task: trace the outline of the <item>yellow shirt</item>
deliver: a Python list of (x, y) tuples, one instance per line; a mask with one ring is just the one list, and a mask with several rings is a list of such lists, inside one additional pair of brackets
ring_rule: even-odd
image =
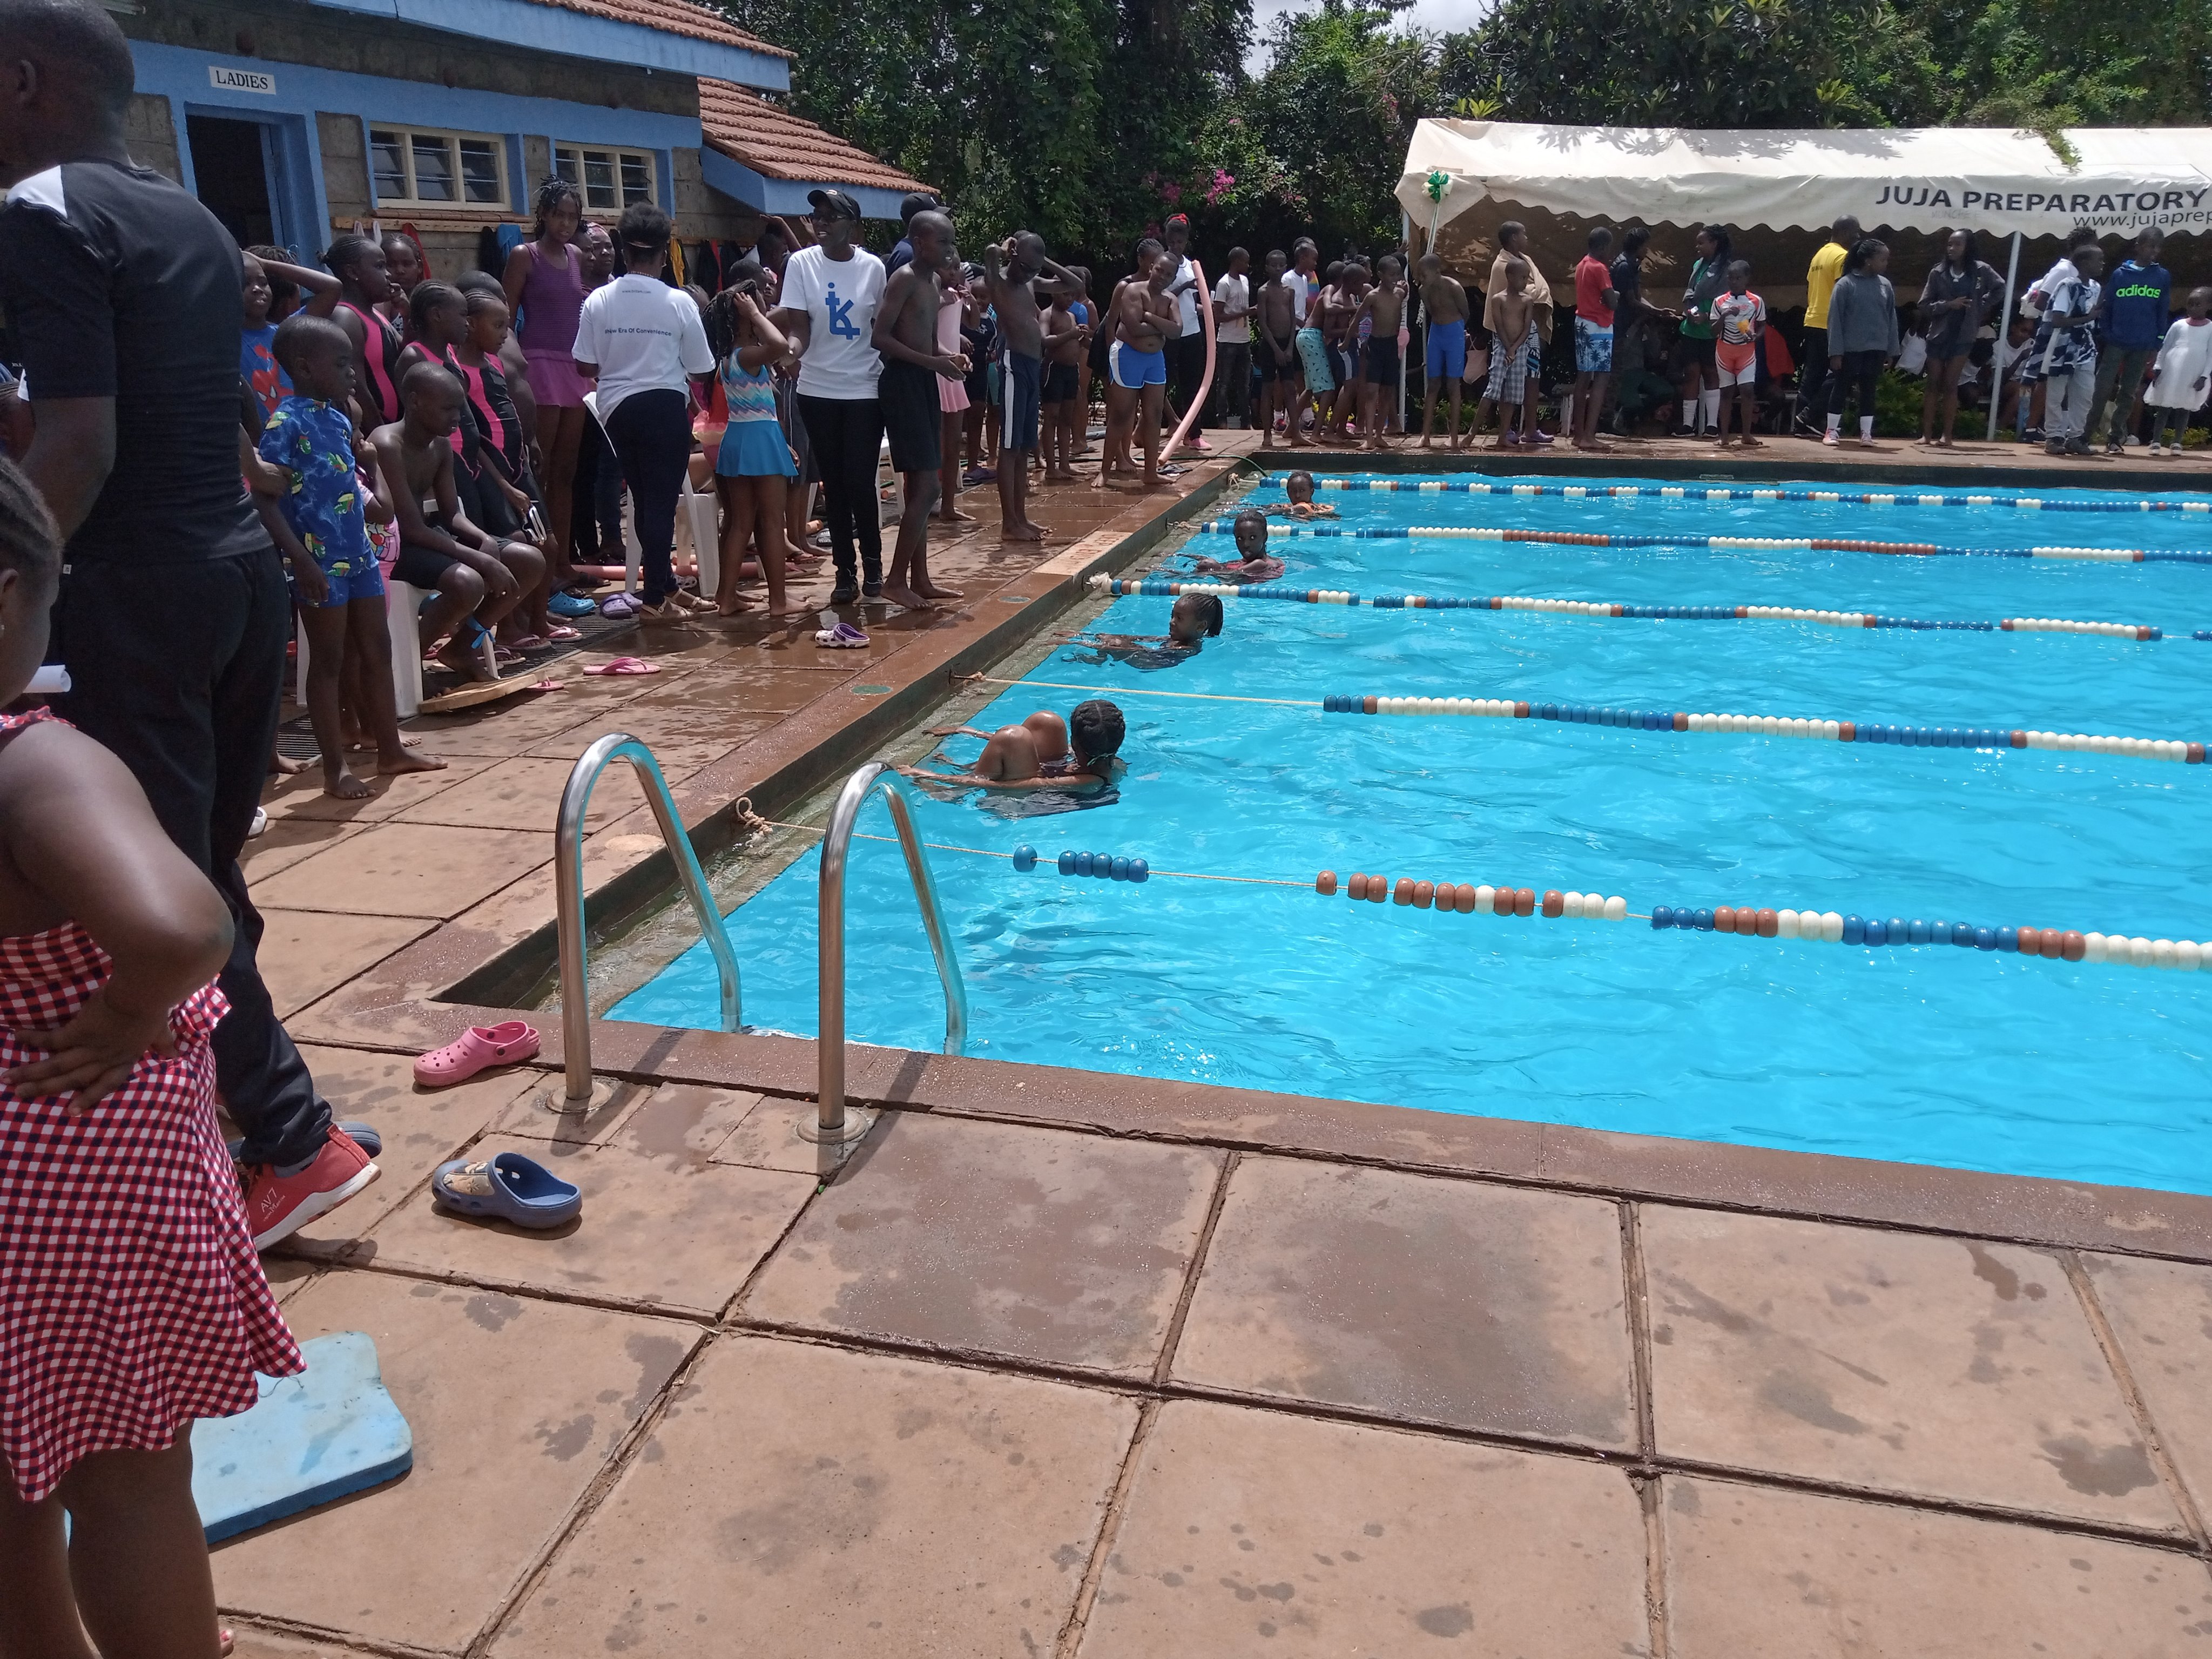
[(1832, 293), (1844, 266), (1847, 251), (1843, 246), (1832, 240), (1822, 246), (1811, 259), (1808, 273), (1808, 300), (1803, 327), (1826, 329)]

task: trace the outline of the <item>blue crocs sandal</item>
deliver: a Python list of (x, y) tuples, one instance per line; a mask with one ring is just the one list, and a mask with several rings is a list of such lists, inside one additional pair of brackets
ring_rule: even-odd
[(570, 618), (597, 614), (598, 607), (592, 599), (564, 592), (556, 592), (547, 601), (547, 609), (552, 615)]
[(517, 1153), (507, 1151), (487, 1161), (453, 1160), (441, 1165), (432, 1173), (431, 1184), (435, 1202), (458, 1213), (471, 1217), (501, 1218), (528, 1229), (550, 1229), (563, 1224), (581, 1212), (580, 1188), (559, 1179), (539, 1164)]

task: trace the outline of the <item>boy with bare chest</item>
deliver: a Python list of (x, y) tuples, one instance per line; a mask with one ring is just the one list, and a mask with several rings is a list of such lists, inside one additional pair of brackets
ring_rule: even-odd
[(1043, 380), (1043, 324), (1039, 299), (1079, 294), (1081, 283), (1047, 257), (1042, 240), (1033, 232), (1024, 231), (983, 250), (986, 289), (997, 316), (1002, 349), (1004, 397), (997, 482), (1001, 501), (1002, 541), (1042, 540), (1045, 530), (1028, 519), (1026, 509), (1029, 465), (1039, 442)]
[(913, 258), (890, 276), (877, 310), (872, 343), (884, 362), (877, 394), (895, 470), (902, 475), (903, 506), (893, 559), (884, 589), (884, 596), (911, 609), (928, 609), (938, 599), (959, 598), (959, 592), (932, 583), (927, 570), (927, 521), (939, 494), (943, 418), (939, 380), (964, 377), (969, 364), (964, 356), (943, 353), (939, 347), (939, 320), (944, 301), (942, 270), (957, 258), (951, 221), (941, 212), (924, 210), (908, 222)]

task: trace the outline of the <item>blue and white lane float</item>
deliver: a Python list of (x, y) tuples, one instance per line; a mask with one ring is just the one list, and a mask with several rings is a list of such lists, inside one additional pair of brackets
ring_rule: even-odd
[[(2203, 968), (2209, 948), (2197, 942), (2029, 926), (1990, 927), (1942, 921), (1892, 919), (1747, 905), (1705, 908), (1655, 906), (1648, 918), (1650, 928), (1870, 947), (1952, 946), (2069, 963), (2103, 963), (2194, 972)], [(1350, 901), (1417, 908), (1437, 913), (1612, 922), (1647, 919), (1630, 908), (1627, 898), (1595, 892), (1468, 884), (1355, 872), (1340, 884), (1335, 871), (1322, 870), (1311, 890), (1325, 898), (1342, 891)], [(1049, 868), (1063, 876), (1144, 884), (1152, 874), (1146, 859), (1127, 854), (1062, 850)], [(1040, 868), (1040, 854), (1033, 846), (1016, 846), (1010, 857), (1015, 871), (1028, 872)], [(1183, 879), (1254, 881), (1189, 872), (1162, 872)], [(1302, 884), (1261, 878), (1261, 884), (1297, 886)]]
[[(2212, 550), (2136, 549), (2054, 544), (2024, 547), (1960, 546), (1850, 538), (1732, 536), (1676, 532), (1625, 534), (1443, 526), (1340, 526), (1311, 525), (1270, 529), (1270, 539), (1405, 540), (1416, 538), (1622, 549), (1676, 548), (1720, 550), (1851, 551), (1905, 556), (2037, 559), (2100, 562), (2164, 562), (2212, 566)], [(1215, 519), (1197, 525), (1194, 534), (1233, 535), (1234, 520)]]
[[(2212, 495), (2200, 501), (2164, 501), (2140, 498), (2108, 501), (2052, 499), (2038, 496), (1914, 490), (1865, 491), (1689, 485), (1595, 486), (1495, 482), (1481, 477), (1407, 478), (1355, 477), (1316, 477), (1317, 489), (1357, 493), (1461, 494), (1595, 500), (1661, 500), (1721, 503), (1753, 501), (1888, 507), (1960, 507), (2088, 514), (2172, 513), (2212, 514)], [(1287, 482), (1287, 473), (1271, 473), (1267, 481), (1279, 487)]]
[(2068, 633), (2147, 641), (2163, 641), (2163, 630), (2148, 625), (2078, 619), (2008, 617), (1996, 621), (1907, 618), (1848, 611), (1765, 605), (1650, 605), (1524, 596), (1358, 595), (1345, 590), (1300, 589), (1280, 584), (1223, 584), (1158, 579), (1118, 579), (1094, 574), (1088, 585), (1101, 596), (1172, 597), (1187, 593), (1368, 608), (1516, 611), (1606, 618), (1708, 621), (1769, 620), (1802, 622), (1846, 629)]

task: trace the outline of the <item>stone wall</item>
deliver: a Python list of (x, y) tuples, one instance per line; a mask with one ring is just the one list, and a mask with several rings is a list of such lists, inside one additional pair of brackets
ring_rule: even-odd
[(168, 100), (157, 95), (134, 94), (126, 111), (125, 131), (129, 153), (134, 160), (180, 183), (182, 179), (178, 135), (175, 131)]
[(678, 148), (672, 153), (675, 201), (669, 210), (676, 219), (678, 238), (686, 240), (732, 239), (749, 244), (759, 233), (761, 216), (750, 208), (710, 187), (703, 179), (700, 150)]

